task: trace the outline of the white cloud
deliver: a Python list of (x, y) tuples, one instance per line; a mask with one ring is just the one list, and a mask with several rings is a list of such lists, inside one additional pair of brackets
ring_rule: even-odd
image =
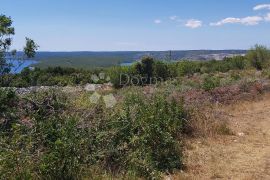
[(187, 21), (185, 25), (185, 26), (193, 29), (198, 28), (202, 26), (202, 21), (194, 19), (191, 19)]
[(235, 24), (252, 25), (256, 25), (260, 23), (262, 20), (263, 22), (263, 18), (259, 16), (247, 16), (249, 17), (241, 18), (236, 18), (232, 17), (226, 18), (218, 22), (214, 23), (210, 23), (210, 26), (221, 26), (227, 24)]
[(260, 23), (262, 20), (263, 22), (263, 18), (259, 16), (250, 16), (246, 17), (242, 19), (241, 18), (241, 23), (245, 25), (256, 25)]
[(210, 26), (220, 26), (226, 24), (240, 23), (241, 21), (241, 19), (239, 18), (228, 17), (230, 18), (226, 18), (218, 22), (214, 23), (210, 23)]
[(157, 19), (153, 22), (156, 24), (161, 24), (163, 22), (159, 19)]
[(252, 9), (255, 10), (259, 10), (266, 9), (270, 10), (270, 4), (261, 4), (256, 6)]
[(177, 16), (172, 16), (171, 15), (170, 20), (174, 20), (173, 21), (177, 19)]
[(270, 21), (270, 13), (268, 13), (265, 17), (265, 21)]

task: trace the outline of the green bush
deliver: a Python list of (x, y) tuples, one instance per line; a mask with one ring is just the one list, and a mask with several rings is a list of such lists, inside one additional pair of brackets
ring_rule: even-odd
[(235, 69), (242, 70), (246, 67), (246, 58), (242, 56), (236, 56), (232, 58), (230, 58), (228, 59), (228, 63), (232, 64), (231, 65), (231, 69)]
[(141, 62), (138, 62), (132, 66), (128, 67), (113, 67), (109, 68), (106, 72), (107, 72), (111, 80), (110, 82), (117, 88), (120, 88), (124, 86), (135, 85), (141, 85), (154, 84), (159, 82), (164, 81), (171, 77), (171, 73), (167, 64), (160, 61), (154, 61), (152, 58), (148, 57), (144, 57)]
[(133, 71), (132, 73), (133, 68), (125, 67), (112, 67), (107, 70), (107, 73), (110, 78), (110, 81), (113, 85), (116, 88), (120, 88), (124, 86), (125, 85), (129, 85), (130, 81), (130, 76), (133, 76)]
[(7, 90), (1, 89), (0, 90), (0, 131), (8, 131), (11, 129), (12, 125), (13, 122), (16, 121), (17, 117), (15, 113), (16, 112), (16, 108), (18, 101), (18, 99), (14, 91), (6, 89)]
[(1, 89), (0, 92), (0, 146), (1, 144), (0, 153), (0, 179), (29, 179), (31, 174), (30, 167), (29, 159), (31, 153), (29, 150), (31, 145), (30, 142), (31, 138), (28, 135), (29, 129), (21, 125), (20, 120), (19, 122), (21, 109), (19, 108), (20, 100), (16, 95), (15, 92), (9, 89)]
[(89, 83), (96, 83), (91, 80), (91, 75), (95, 74), (99, 74), (103, 70), (101, 69), (88, 70), (82, 69), (69, 68), (57, 67), (48, 67), (50, 68), (42, 69), (36, 68), (33, 70), (28, 69), (30, 68), (26, 68), (20, 73), (15, 75), (9, 74), (2, 77), (1, 77), (0, 81), (0, 85), (3, 87), (11, 86), (14, 87), (19, 87), (40, 86), (66, 86), (71, 85), (69, 86), (83, 85)]
[(156, 63), (155, 61), (154, 72), (154, 77), (163, 81), (167, 80), (171, 75), (170, 76), (170, 72), (167, 64), (159, 61), (157, 61)]
[(137, 94), (132, 94), (127, 97), (121, 109), (108, 116), (107, 119), (99, 129), (98, 136), (100, 141), (98, 151), (101, 155), (101, 159), (108, 169), (121, 169), (127, 172), (132, 172), (141, 177), (155, 177), (161, 172), (170, 172), (174, 169), (179, 169), (182, 165), (182, 159), (180, 146), (177, 140), (180, 136), (187, 118), (187, 114), (183, 107), (183, 102), (178, 103), (175, 101), (169, 102), (162, 96), (156, 96), (149, 100), (146, 99)]
[(254, 48), (250, 49), (246, 55), (252, 66), (256, 68), (258, 70), (262, 70), (263, 68), (268, 66), (270, 61), (270, 52), (267, 48), (267, 47), (260, 45), (255, 45)]
[(195, 73), (200, 72), (200, 64), (198, 62), (192, 61), (182, 61), (180, 62), (179, 62), (175, 65), (177, 65), (178, 76), (193, 75)]
[(1, 145), (2, 149), (0, 151), (0, 173), (5, 179), (16, 178), (23, 178), (30, 179), (34, 178), (51, 179), (79, 179), (83, 174), (83, 169), (88, 157), (87, 151), (87, 140), (86, 129), (80, 128), (77, 119), (65, 113), (67, 100), (63, 94), (49, 91), (49, 92), (34, 93), (24, 98), (24, 103), (22, 108), (27, 116), (24, 120), (11, 123), (12, 129), (7, 133), (1, 133)]
[(32, 149), (36, 145), (32, 141), (30, 134), (31, 131), (32, 130), (22, 125), (17, 122), (14, 122), (11, 129), (9, 133), (5, 133), (1, 132), (0, 135), (0, 142), (1, 146), (0, 151), (0, 179), (31, 179), (34, 172), (33, 170), (35, 165), (33, 162), (34, 157)]
[(237, 81), (241, 79), (241, 77), (239, 73), (240, 72), (232, 72), (230, 76), (231, 76), (231, 78), (235, 81)]
[(213, 60), (209, 61), (208, 61), (202, 64), (202, 66), (204, 69), (204, 73), (209, 73), (222, 72), (226, 72), (230, 70), (230, 64), (226, 63), (226, 61), (222, 61)]
[[(182, 101), (168, 100), (164, 94), (157, 94), (147, 98), (138, 93), (127, 95), (124, 101), (112, 109), (107, 109), (101, 104), (91, 107), (91, 110), (76, 111), (64, 94), (52, 91), (46, 91), (27, 95), (23, 99), (19, 99), (21, 112), (16, 115), (21, 117), (12, 122), (10, 131), (4, 133), (0, 132), (0, 170), (1, 178), (7, 179), (14, 178), (37, 179), (35, 178), (48, 179), (81, 179), (88, 176), (87, 174), (97, 167), (103, 174), (108, 173), (114, 175), (123, 174), (128, 176), (131, 174), (137, 177), (150, 178), (158, 177), (162, 173), (171, 172), (182, 167), (181, 136), (186, 125), (188, 115), (185, 109)], [(3, 95), (2, 102), (6, 104), (10, 102), (6, 100), (7, 95)], [(1, 109), (6, 112), (10, 107), (1, 105)], [(88, 116), (84, 116), (86, 111)]]
[(60, 118), (55, 117), (42, 121), (36, 123), (38, 128), (33, 136), (36, 140), (40, 140), (42, 142), (43, 154), (40, 160), (38, 168), (39, 168), (42, 177), (48, 179), (77, 179), (81, 178), (83, 174), (82, 174), (85, 163), (87, 157), (85, 152), (86, 150), (86, 146), (87, 138), (85, 139), (83, 138), (87, 137), (84, 131), (78, 127), (78, 121), (73, 118)]
[(207, 91), (209, 91), (215, 88), (220, 86), (220, 78), (213, 76), (207, 76), (204, 80), (203, 85), (202, 83), (202, 88)]

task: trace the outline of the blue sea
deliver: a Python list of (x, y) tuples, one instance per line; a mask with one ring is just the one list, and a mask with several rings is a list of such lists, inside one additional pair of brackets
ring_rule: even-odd
[(16, 60), (9, 60), (8, 63), (11, 63), (13, 65), (11, 69), (11, 73), (20, 73), (24, 68), (29, 67), (34, 64), (36, 64), (39, 62), (32, 60), (26, 60), (22, 61)]

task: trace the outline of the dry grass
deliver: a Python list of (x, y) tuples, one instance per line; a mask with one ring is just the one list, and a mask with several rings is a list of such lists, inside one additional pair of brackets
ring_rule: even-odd
[(199, 107), (194, 108), (191, 112), (191, 118), (189, 122), (190, 130), (194, 138), (195, 137), (215, 137), (222, 134), (223, 135), (232, 135), (232, 133), (228, 126), (228, 117), (223, 114), (225, 113), (221, 111), (215, 106), (220, 106), (218, 105), (209, 105), (209, 106), (202, 108), (197, 108)]
[[(241, 101), (229, 106), (223, 106), (219, 107), (219, 112), (221, 109), (223, 113), (220, 116), (227, 119), (228, 125), (235, 135), (229, 136), (218, 136), (202, 138), (198, 137), (188, 140), (185, 152), (186, 158), (185, 164), (186, 168), (185, 172), (179, 173), (172, 177), (172, 179), (241, 179), (245, 180), (262, 179), (270, 179), (270, 100), (270, 94), (268, 94), (255, 101)], [(208, 127), (207, 126), (205, 132), (209, 132)], [(205, 126), (203, 121), (201, 127)]]

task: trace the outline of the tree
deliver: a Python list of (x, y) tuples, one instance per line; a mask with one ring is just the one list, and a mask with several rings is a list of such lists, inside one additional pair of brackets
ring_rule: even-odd
[(140, 83), (145, 84), (143, 83), (149, 84), (151, 81), (152, 76), (153, 78), (154, 70), (154, 63), (155, 63), (153, 58), (148, 56), (144, 57), (143, 57), (141, 61), (137, 63), (136, 62), (135, 69), (136, 73), (139, 75), (141, 80), (144, 79), (143, 81), (145, 81)]
[(12, 60), (18, 60), (22, 63), (27, 58), (33, 58), (35, 55), (37, 48), (38, 50), (38, 45), (31, 39), (30, 38), (26, 38), (26, 45), (25, 45), (23, 54), (19, 53), (18, 54), (16, 50), (10, 50), (10, 48), (12, 44), (12, 36), (15, 35), (15, 29), (16, 28), (12, 27), (12, 22), (11, 18), (4, 15), (0, 15), (0, 74), (1, 78), (4, 75), (9, 73), (11, 69), (12, 65)]
[(11, 40), (10, 36), (14, 35), (15, 33), (15, 31), (13, 27), (11, 27), (12, 23), (11, 19), (3, 15), (0, 15), (0, 75), (1, 75), (10, 71), (10, 66), (5, 59), (5, 54), (6, 52), (9, 48), (11, 44)]
[(263, 68), (263, 67), (267, 66), (270, 60), (270, 52), (267, 48), (267, 47), (260, 45), (256, 45), (248, 51), (247, 55), (247, 59), (251, 62), (252, 66), (256, 68), (258, 70), (262, 70)]
[(163, 81), (167, 80), (169, 78), (170, 74), (169, 69), (167, 65), (167, 64), (164, 63), (160, 61), (158, 61), (155, 63), (154, 70), (154, 76), (159, 79)]

